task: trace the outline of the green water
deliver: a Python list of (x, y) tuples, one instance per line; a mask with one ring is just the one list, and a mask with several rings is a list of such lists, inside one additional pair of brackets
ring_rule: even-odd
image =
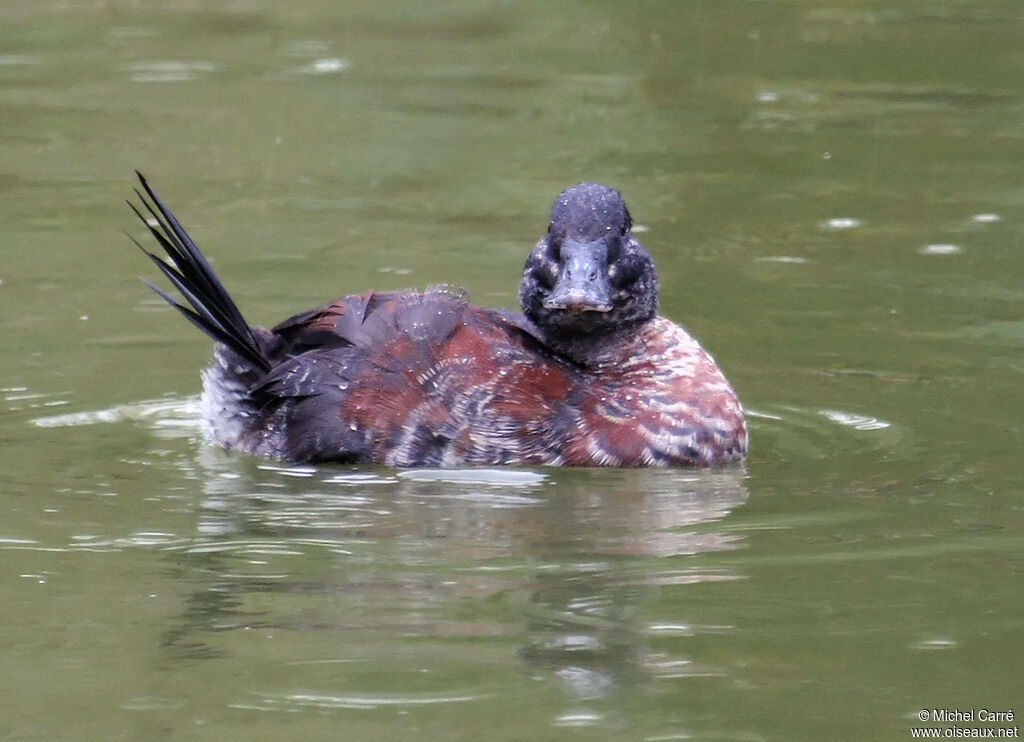
[[(1024, 712), (1022, 385), (1024, 381), (1024, 6), (1016, 0), (513, 2), (69, 2), (8, 0), (0, 12), (0, 560), (0, 738), (16, 740), (210, 739), (223, 740), (905, 740), (915, 727), (1002, 729), (1020, 724), (977, 720), (980, 710)], [(520, 270), (559, 189), (585, 178), (622, 189), (662, 274), (662, 312), (690, 328), (716, 356), (750, 411), (753, 451), (746, 467), (717, 472), (296, 470), (216, 450), (201, 442), (194, 405), (211, 345), (136, 280), (152, 270), (120, 230), (138, 231), (126, 206), (135, 167), (147, 174), (193, 232), (251, 320), (266, 324), (344, 293), (450, 282), (466, 287), (480, 304), (515, 306)], [(976, 710), (976, 722), (919, 721), (920, 710)]]

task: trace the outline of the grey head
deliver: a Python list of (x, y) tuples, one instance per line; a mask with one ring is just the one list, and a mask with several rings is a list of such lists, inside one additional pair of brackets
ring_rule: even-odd
[(520, 289), (520, 298), (524, 314), (538, 329), (545, 340), (554, 346), (577, 347), (580, 343), (593, 342), (602, 334), (628, 332), (656, 315), (658, 304), (658, 283), (653, 261), (649, 253), (631, 234), (632, 220), (624, 200), (617, 190), (600, 184), (583, 182), (564, 190), (554, 202), (547, 234), (536, 245), (527, 260)]

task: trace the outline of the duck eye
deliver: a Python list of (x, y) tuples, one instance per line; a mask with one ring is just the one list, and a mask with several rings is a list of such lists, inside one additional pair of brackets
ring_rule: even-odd
[(557, 257), (551, 254), (552, 250), (549, 248), (546, 255), (541, 259), (535, 262), (533, 272), (540, 284), (548, 289), (553, 288), (557, 280), (560, 267)]
[(553, 238), (548, 241), (547, 257), (554, 262), (560, 262), (561, 256), (561, 240)]
[(610, 264), (608, 274), (610, 281), (617, 287), (624, 287), (634, 282), (639, 276), (641, 272), (641, 266), (637, 261), (631, 260), (621, 260)]
[(548, 289), (552, 289), (556, 284), (559, 271), (559, 267), (557, 263), (547, 263), (538, 270), (537, 274), (540, 281), (543, 286)]
[(621, 235), (609, 235), (605, 240), (607, 248), (607, 259), (610, 264), (617, 260), (622, 250), (622, 239)]

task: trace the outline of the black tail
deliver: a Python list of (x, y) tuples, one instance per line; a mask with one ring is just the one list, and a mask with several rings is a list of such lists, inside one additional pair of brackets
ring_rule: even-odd
[(143, 252), (147, 254), (177, 289), (193, 309), (186, 307), (162, 289), (143, 279), (155, 292), (173, 306), (202, 331), (264, 370), (270, 370), (270, 364), (262, 351), (250, 327), (203, 255), (167, 206), (142, 175), (136, 171), (143, 191), (135, 191), (150, 219), (133, 203), (128, 204), (168, 255), (170, 263), (145, 249), (134, 237), (128, 236)]

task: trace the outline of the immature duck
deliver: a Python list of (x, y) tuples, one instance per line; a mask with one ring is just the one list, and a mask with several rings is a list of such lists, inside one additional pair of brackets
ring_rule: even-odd
[(657, 314), (658, 284), (652, 257), (631, 233), (631, 218), (620, 192), (606, 186), (583, 182), (564, 191), (554, 202), (548, 229), (527, 259), (519, 293), (524, 315), (470, 305), (463, 293), (444, 287), (425, 291), (365, 292), (298, 314), (269, 330), (248, 324), (208, 263), (166, 204), (140, 174), (142, 208), (131, 206), (169, 257), (169, 263), (142, 248), (183, 296), (188, 307), (152, 284), (148, 285), (217, 343), (212, 365), (203, 372), (203, 428), (210, 440), (232, 449), (293, 462), (375, 463), (396, 466), (451, 466), (465, 463), (585, 466), (705, 466), (743, 459), (747, 450), (747, 431), (741, 403), (714, 360), (683, 328)]

